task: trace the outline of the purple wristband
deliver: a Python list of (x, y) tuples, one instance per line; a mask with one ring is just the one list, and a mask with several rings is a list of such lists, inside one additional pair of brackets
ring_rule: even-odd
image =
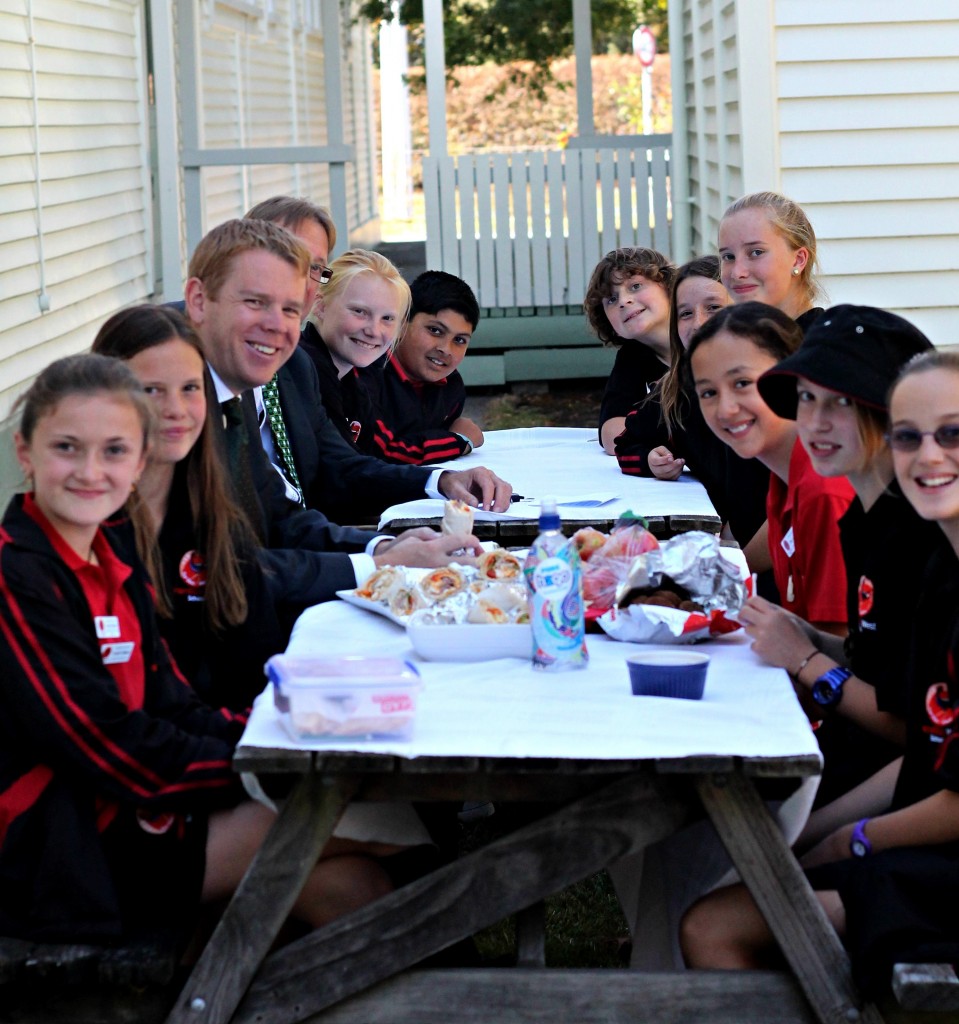
[(872, 853), (872, 845), (865, 833), (865, 826), (871, 819), (867, 818), (863, 818), (856, 823), (850, 841), (850, 851), (853, 857), (858, 858), (862, 858), (867, 856)]

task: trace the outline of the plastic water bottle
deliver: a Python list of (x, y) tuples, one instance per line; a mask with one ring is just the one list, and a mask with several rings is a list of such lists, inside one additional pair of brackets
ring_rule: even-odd
[(529, 551), (524, 568), (528, 594), (533, 641), (533, 667), (554, 671), (584, 668), (589, 660), (585, 639), (585, 623), (580, 560), (574, 544), (563, 536), (555, 499), (543, 498), (539, 523), (540, 532)]

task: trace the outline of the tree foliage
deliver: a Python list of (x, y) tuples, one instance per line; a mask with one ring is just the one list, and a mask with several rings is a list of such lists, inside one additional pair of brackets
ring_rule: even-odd
[[(571, 55), (573, 48), (572, 0), (444, 0), (444, 30), (447, 67), (493, 62), (500, 65), (525, 60), (533, 64), (526, 83), (536, 89), (549, 79), (549, 61)], [(657, 36), (660, 50), (668, 49), (667, 22), (667, 0), (592, 0), (593, 52), (630, 52), (632, 33), (639, 24), (647, 23)], [(411, 64), (421, 64), (423, 43), (423, 0), (404, 0), (400, 18), (411, 29)], [(363, 0), (359, 14), (374, 23), (393, 18), (390, 0)]]

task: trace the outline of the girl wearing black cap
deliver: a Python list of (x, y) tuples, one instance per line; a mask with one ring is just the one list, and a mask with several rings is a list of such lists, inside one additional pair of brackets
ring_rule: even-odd
[[(906, 671), (908, 689), (905, 756), (835, 805), (820, 812), (821, 819), (835, 810), (820, 842), (802, 858), (810, 883), (850, 951), (854, 974), (865, 995), (874, 996), (888, 985), (891, 967), (898, 962), (958, 962), (959, 953), (959, 743), (954, 742), (959, 732), (959, 355), (932, 350), (909, 362), (891, 391), (889, 443), (896, 477), (902, 493), (923, 519), (938, 526), (943, 542), (931, 557), (922, 576), (921, 592), (914, 595), (913, 628)], [(682, 924), (682, 943), (688, 965), (698, 967), (756, 967), (765, 961), (773, 938), (745, 888), (739, 885), (713, 892), (689, 911)]]
[(771, 471), (766, 506), (769, 551), (776, 583), (783, 606), (828, 632), (846, 632), (845, 583), (837, 522), (854, 495), (845, 479), (831, 480), (816, 475), (799, 440), (794, 421), (779, 415), (767, 405), (756, 386), (760, 376), (798, 348), (803, 336), (797, 324), (781, 311), (760, 303), (751, 302), (722, 309), (693, 336), (689, 350), (690, 367), (703, 416), (714, 433), (744, 459), (756, 458)]
[[(750, 599), (741, 616), (758, 654), (768, 662), (788, 669), (824, 714), (833, 709), (871, 733), (900, 746), (904, 738), (906, 649), (902, 628), (912, 620), (921, 568), (941, 539), (937, 526), (923, 521), (904, 498), (893, 478), (892, 454), (884, 441), (887, 392), (905, 362), (933, 346), (910, 322), (878, 308), (843, 305), (828, 310), (809, 331), (800, 350), (773, 368), (759, 382), (759, 391), (771, 408), (784, 417), (796, 418), (800, 439), (816, 472), (825, 478), (847, 477), (857, 495), (839, 524), (848, 585), (846, 598), (850, 631), (844, 646), (801, 623), (761, 598)], [(824, 746), (826, 765), (822, 797), (838, 796), (894, 758), (899, 747), (862, 741), (844, 732), (842, 742)]]

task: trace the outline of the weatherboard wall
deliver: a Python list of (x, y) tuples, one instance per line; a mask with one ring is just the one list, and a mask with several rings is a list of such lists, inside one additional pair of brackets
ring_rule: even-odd
[(767, 188), (781, 191), (798, 201), (808, 213), (819, 238), (825, 301), (880, 305), (913, 319), (938, 345), (957, 342), (955, 298), (959, 293), (959, 66), (959, 6), (950, 0), (929, 0), (909, 6), (887, 0), (683, 0), (683, 60), (674, 60), (674, 103), (685, 97), (693, 252), (715, 251), (719, 219), (726, 204), (742, 194)]

